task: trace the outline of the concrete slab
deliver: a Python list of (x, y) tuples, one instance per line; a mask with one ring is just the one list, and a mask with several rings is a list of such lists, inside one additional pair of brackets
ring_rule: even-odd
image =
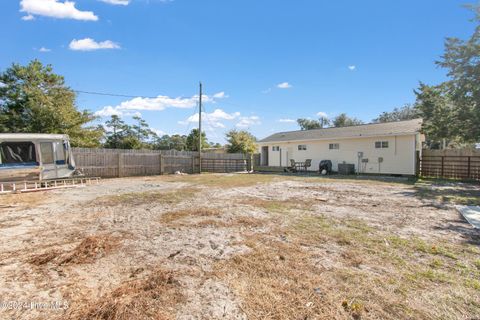
[(478, 206), (456, 206), (457, 209), (463, 216), (474, 228), (479, 229), (480, 229), (480, 207)]

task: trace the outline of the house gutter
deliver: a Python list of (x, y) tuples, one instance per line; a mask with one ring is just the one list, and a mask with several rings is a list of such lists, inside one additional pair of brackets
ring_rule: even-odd
[(419, 132), (414, 132), (412, 133), (398, 133), (394, 134), (374, 135), (369, 135), (355, 136), (336, 138), (321, 138), (309, 139), (287, 140), (276, 140), (268, 141), (264, 142), (262, 141), (257, 142), (258, 145), (263, 145), (275, 143), (275, 144), (280, 143), (304, 142), (317, 141), (325, 141), (340, 140), (357, 139), (366, 138), (379, 137), (377, 138), (386, 137), (407, 136), (414, 135), (415, 135)]

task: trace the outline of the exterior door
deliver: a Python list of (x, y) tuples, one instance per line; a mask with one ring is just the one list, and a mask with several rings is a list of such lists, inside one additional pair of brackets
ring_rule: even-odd
[(288, 167), (288, 150), (285, 148), (281, 148), (280, 151), (280, 167)]
[(267, 146), (263, 146), (261, 150), (261, 165), (264, 166), (268, 166), (269, 164), (269, 156), (268, 158), (269, 151), (269, 147)]

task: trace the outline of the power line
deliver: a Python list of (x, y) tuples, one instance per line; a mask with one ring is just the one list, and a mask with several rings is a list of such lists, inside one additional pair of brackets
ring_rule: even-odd
[(123, 94), (106, 93), (102, 92), (85, 91), (79, 90), (73, 90), (74, 92), (82, 94), (96, 95), (107, 96), (120, 97), (131, 98), (135, 98), (139, 97), (142, 98), (146, 98), (153, 99), (158, 97), (141, 96), (139, 95), (136, 96)]
[[(160, 96), (151, 96), (133, 95), (121, 94), (111, 93), (101, 92), (89, 91), (77, 90), (73, 90), (74, 92), (82, 94), (96, 95), (105, 96), (119, 97), (130, 98), (138, 98), (155, 99), (159, 97)], [(195, 97), (196, 96), (188, 97), (181, 96), (176, 98), (185, 99), (191, 99)]]

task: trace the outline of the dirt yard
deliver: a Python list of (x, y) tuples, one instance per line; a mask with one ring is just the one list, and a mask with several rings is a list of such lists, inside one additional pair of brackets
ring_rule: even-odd
[(452, 206), (456, 203), (480, 204), (480, 185), (422, 182), (415, 183), (402, 180), (374, 180), (239, 174), (207, 174), (200, 176), (169, 176), (105, 180), (89, 187), (40, 193), (0, 196), (0, 319), (480, 319), (480, 233), (465, 222)]

